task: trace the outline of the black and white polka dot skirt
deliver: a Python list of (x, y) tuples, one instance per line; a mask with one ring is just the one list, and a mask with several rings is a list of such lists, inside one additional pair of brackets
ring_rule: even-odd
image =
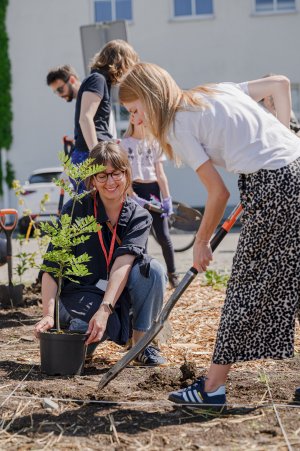
[(238, 182), (243, 209), (242, 226), (237, 249), (233, 263), (232, 273), (228, 284), (225, 302), (222, 312), (212, 363), (222, 364), (266, 358), (282, 359), (293, 357), (295, 320), (299, 306), (300, 284), (300, 158), (287, 166), (276, 170), (261, 170), (252, 174), (240, 176)]

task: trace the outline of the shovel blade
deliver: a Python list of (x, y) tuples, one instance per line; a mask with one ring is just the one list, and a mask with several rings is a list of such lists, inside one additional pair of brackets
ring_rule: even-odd
[(135, 359), (140, 352), (149, 345), (152, 340), (153, 340), (163, 327), (163, 323), (158, 322), (154, 322), (151, 327), (142, 338), (106, 373), (104, 375), (100, 381), (98, 387), (100, 389), (102, 389), (123, 370), (131, 361)]
[(198, 230), (202, 219), (202, 214), (197, 210), (185, 205), (185, 204), (177, 202), (173, 202), (173, 207), (174, 213), (171, 217), (171, 223), (174, 228), (188, 232), (194, 232)]
[(123, 370), (131, 361), (135, 359), (140, 352), (149, 345), (162, 329), (172, 310), (175, 305), (183, 293), (194, 279), (198, 273), (195, 268), (191, 267), (187, 272), (163, 308), (157, 320), (153, 323), (151, 327), (139, 341), (106, 373), (104, 375), (100, 381), (99, 385), (99, 389), (103, 388)]

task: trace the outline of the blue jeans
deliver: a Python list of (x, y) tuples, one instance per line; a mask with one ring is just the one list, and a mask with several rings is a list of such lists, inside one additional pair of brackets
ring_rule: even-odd
[(134, 330), (145, 332), (150, 328), (154, 320), (158, 317), (163, 305), (163, 300), (167, 278), (164, 270), (160, 263), (153, 258), (150, 263), (150, 273), (148, 279), (140, 274), (139, 266), (135, 265), (131, 271), (126, 286), (130, 296), (132, 307), (132, 326)]
[[(79, 164), (85, 161), (89, 156), (89, 151), (81, 151), (75, 148), (72, 152), (71, 155), (71, 160), (73, 164)], [(78, 190), (78, 194), (81, 194), (84, 190), (85, 192), (86, 188), (84, 182), (80, 182), (79, 185)], [(74, 179), (70, 178), (70, 180), (73, 186), (74, 192), (77, 188), (76, 182)]]
[[(61, 301), (59, 304), (59, 310), (60, 324), (66, 326), (70, 331), (74, 331), (84, 333), (86, 332), (88, 327), (88, 323), (80, 319), (76, 318), (72, 318), (72, 317), (67, 311)], [(92, 355), (95, 350), (100, 343), (106, 340), (107, 337), (105, 333), (101, 340), (97, 342), (93, 343), (90, 343), (87, 348), (87, 356)]]
[[(131, 270), (126, 286), (130, 296), (132, 316), (132, 326), (134, 330), (144, 332), (148, 330), (161, 311), (167, 278), (164, 270), (160, 263), (153, 258), (150, 263), (150, 270), (148, 279), (141, 275), (138, 263)], [(88, 323), (78, 318), (72, 318), (60, 301), (60, 322), (66, 324), (70, 330), (84, 332), (88, 329)]]

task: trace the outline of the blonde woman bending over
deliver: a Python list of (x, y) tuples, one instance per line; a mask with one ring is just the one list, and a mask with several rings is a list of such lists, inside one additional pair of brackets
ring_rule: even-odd
[[(299, 305), (300, 239), (300, 141), (289, 129), (291, 106), (290, 81), (284, 76), (276, 76), (240, 83), (220, 83), (182, 91), (166, 71), (154, 64), (138, 63), (127, 75), (120, 85), (120, 100), (132, 115), (145, 124), (169, 157), (178, 156), (194, 169), (208, 194), (204, 215), (194, 245), (194, 263), (198, 271), (205, 271), (212, 259), (210, 239), (224, 213), (229, 193), (215, 166), (220, 166), (231, 172), (239, 174), (239, 189), (244, 212), (240, 237), (228, 286), (211, 364), (206, 376), (199, 379), (189, 387), (170, 394), (169, 399), (175, 403), (190, 404), (197, 408), (207, 404), (214, 408), (224, 408), (226, 402), (225, 383), (232, 364), (236, 362), (270, 358), (279, 359), (292, 357), (294, 352), (294, 329), (296, 312)], [(268, 96), (272, 96), (277, 114), (277, 118), (263, 110), (257, 102)]]

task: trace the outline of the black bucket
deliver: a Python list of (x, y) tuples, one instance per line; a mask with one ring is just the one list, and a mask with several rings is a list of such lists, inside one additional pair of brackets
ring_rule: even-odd
[(86, 353), (86, 347), (85, 343), (87, 335), (79, 332), (63, 331), (63, 333), (58, 333), (53, 329), (50, 331), (40, 333), (40, 346), (41, 368), (41, 372), (53, 376), (81, 375), (83, 371)]

